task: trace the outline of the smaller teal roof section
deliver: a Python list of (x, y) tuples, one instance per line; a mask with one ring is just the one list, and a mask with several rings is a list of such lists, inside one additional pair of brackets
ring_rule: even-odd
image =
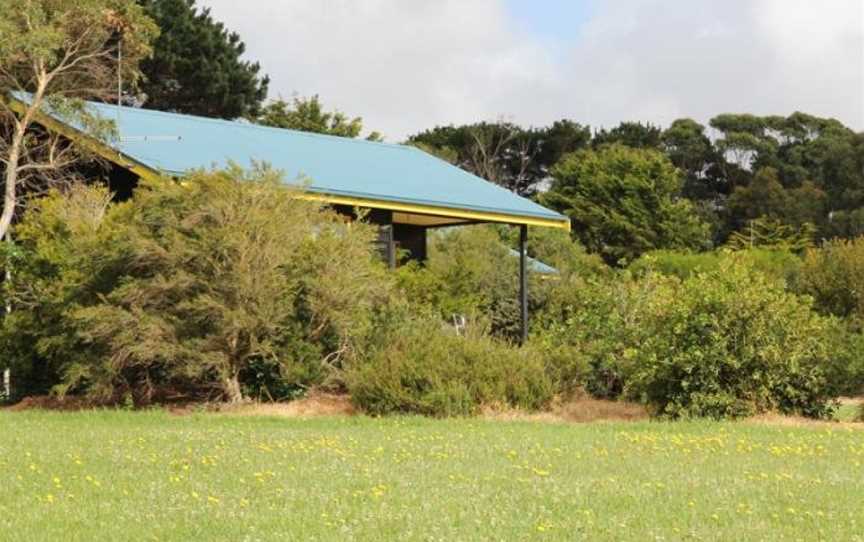
[[(530, 270), (540, 274), (551, 275), (559, 274), (559, 270), (541, 261), (529, 256), (526, 261)], [(511, 255), (518, 258), (520, 255), (519, 251), (508, 247), (508, 249)]]
[(307, 191), (318, 194), (430, 208), (470, 211), (478, 214), (503, 215), (502, 223), (509, 217), (540, 225), (570, 227), (566, 217), (413, 147), (331, 136), (261, 126), (242, 121), (229, 121), (90, 102), (88, 106), (105, 119), (115, 119), (121, 138), (109, 146), (146, 168), (170, 175), (181, 176), (193, 169), (222, 168), (232, 162), (246, 168), (254, 162), (265, 163), (285, 174), (287, 183), (308, 182)]

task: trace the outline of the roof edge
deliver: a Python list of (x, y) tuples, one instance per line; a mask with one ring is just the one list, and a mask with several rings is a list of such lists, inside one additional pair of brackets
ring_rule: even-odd
[[(45, 113), (40, 109), (35, 112), (34, 120), (48, 129), (66, 137), (90, 151), (115, 164), (134, 173), (142, 178), (149, 179), (163, 177), (163, 173), (140, 162), (112, 147), (106, 143)], [(27, 106), (19, 99), (13, 96), (8, 96), (9, 107), (18, 114), (23, 114)]]
[(307, 191), (301, 193), (300, 198), (316, 201), (361, 207), (366, 207), (419, 214), (468, 219), (473, 221), (525, 225), (563, 229), (569, 232), (571, 228), (570, 220), (564, 216), (560, 219), (486, 211), (423, 204), (407, 203), (381, 199), (334, 195), (329, 193)]

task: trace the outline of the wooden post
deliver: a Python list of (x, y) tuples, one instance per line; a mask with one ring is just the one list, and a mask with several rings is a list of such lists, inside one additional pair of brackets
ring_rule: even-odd
[(520, 261), (520, 291), (519, 295), (521, 323), (520, 332), (520, 344), (524, 344), (527, 340), (528, 336), (528, 295), (527, 272), (527, 255), (526, 251), (528, 227), (527, 225), (520, 225), (519, 255)]

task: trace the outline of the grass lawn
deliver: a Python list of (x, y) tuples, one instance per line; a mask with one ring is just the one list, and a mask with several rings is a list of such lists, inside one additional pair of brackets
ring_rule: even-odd
[(527, 540), (864, 540), (864, 431), (841, 426), (794, 427), (733, 423), (602, 423), (578, 425), (472, 420), (439, 421), (416, 418), (371, 419), (362, 417), (295, 419), (209, 414), (174, 416), (161, 412), (110, 412), (50, 413), (0, 411), (0, 539), (7, 540)]

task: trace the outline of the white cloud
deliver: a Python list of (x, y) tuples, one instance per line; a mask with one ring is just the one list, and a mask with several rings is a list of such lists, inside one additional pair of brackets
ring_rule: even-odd
[(864, 129), (864, 4), (859, 0), (724, 0), (618, 0), (597, 2), (588, 21), (573, 21), (574, 34), (563, 54), (543, 37), (528, 33), (499, 0), (262, 0), (240, 3), (235, 0), (201, 0), (248, 44), (248, 58), (259, 60), (272, 79), (270, 95), (319, 94), (326, 105), (363, 117), (367, 128), (383, 131), (392, 141), (437, 124), (468, 122), (502, 117), (537, 126), (565, 116), (592, 125), (613, 125), (622, 120), (645, 120), (665, 125), (676, 117), (689, 116), (703, 121), (720, 112), (745, 111), (760, 114), (785, 114), (798, 110), (837, 118), (858, 130)]

